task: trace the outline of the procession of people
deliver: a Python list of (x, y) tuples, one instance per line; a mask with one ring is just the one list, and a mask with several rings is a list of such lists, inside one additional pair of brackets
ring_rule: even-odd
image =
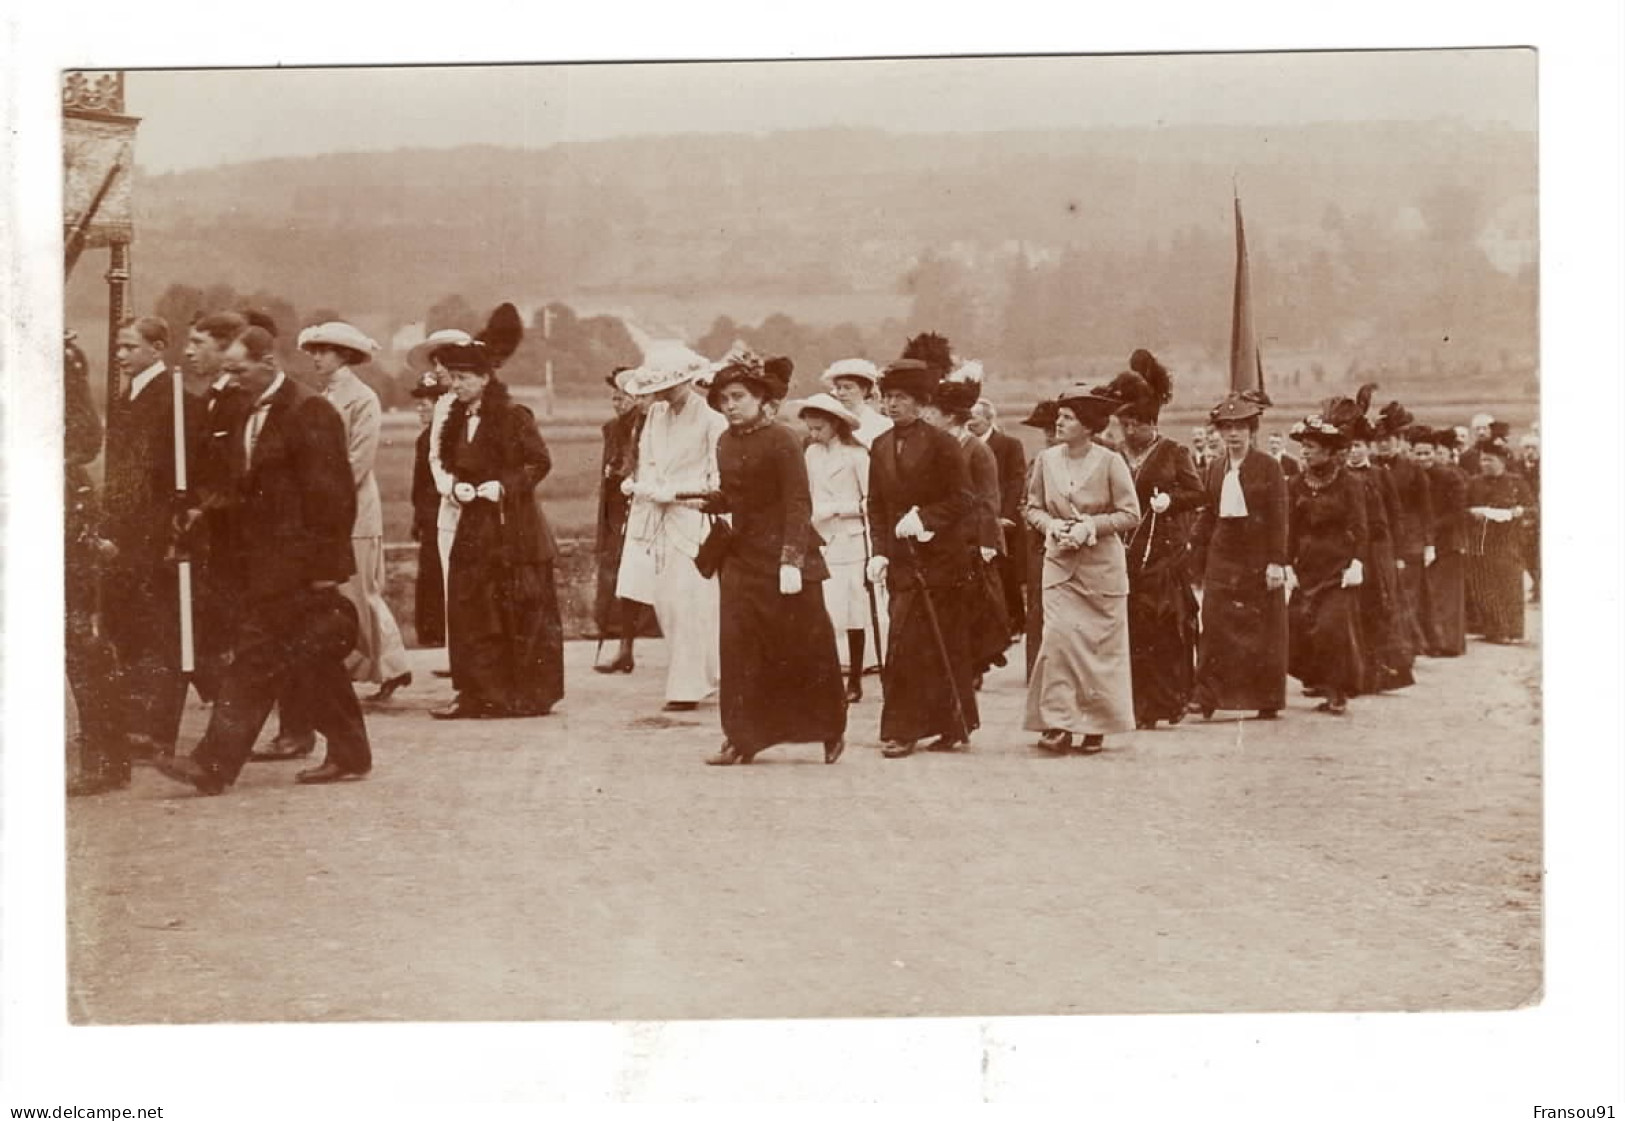
[[(1158, 427), (1176, 391), (1171, 372), (1145, 348), (1106, 382), (1070, 385), (1040, 399), (1022, 424), (1042, 431), (1045, 447), (1029, 461), (1021, 441), (1000, 430), (981, 362), (961, 358), (944, 335), (923, 333), (885, 365), (854, 356), (825, 369), (822, 392), (791, 402), (792, 358), (736, 347), (715, 362), (676, 342), (650, 344), (641, 363), (605, 374), (615, 417), (604, 425), (592, 601), (599, 674), (632, 675), (637, 638), (658, 632), (666, 646), (664, 710), (687, 713), (716, 698), (724, 738), (706, 764), (744, 765), (776, 745), (816, 744), (833, 765), (853, 739), (876, 742), (884, 759), (973, 750), (985, 677), (1022, 641), (1028, 685), (1022, 727), (1045, 754), (1098, 755), (1111, 737), (1235, 711), (1278, 720), (1293, 677), (1324, 715), (1347, 716), (1356, 697), (1414, 687), (1417, 658), (1461, 656), (1469, 632), (1497, 644), (1523, 639), (1526, 571), (1538, 585), (1538, 443), (1513, 450), (1506, 425), (1478, 416), (1470, 450), (1451, 428), (1422, 427), (1397, 400), (1370, 416), (1374, 384), (1305, 416), (1260, 447), (1261, 420), (1273, 404), (1260, 387), (1226, 394), (1186, 447)], [(322, 390), (306, 389), (277, 364), (276, 325), (259, 313), (223, 312), (193, 322), (185, 352), (200, 393), (162, 361), (172, 328), (153, 316), (130, 321), (118, 339), (125, 389), (108, 411), (103, 495), (84, 469), (103, 446), (82, 351), (67, 345), (68, 673), (81, 716), (81, 768), (69, 792), (94, 795), (126, 787), (133, 759), (209, 795), (229, 789), (246, 762), (326, 753), (296, 779), (315, 785), (365, 777), (373, 763), (357, 682), (376, 685), (367, 702), (382, 705), (413, 680), (384, 591), (377, 396), (353, 373), (378, 347), (351, 324), (327, 321), (299, 333)], [(538, 422), (499, 376), (524, 333), (516, 308), (501, 304), (479, 334), (439, 330), (411, 350), (421, 422), (410, 483), (418, 642), (446, 648), (454, 700), (431, 713), (441, 721), (546, 717), (566, 696), (556, 543), (537, 491), (553, 463)], [(201, 740), (188, 751), (177, 741), (188, 682), (212, 708)], [(876, 721), (859, 724), (859, 711), (868, 673), (879, 675)], [(281, 730), (267, 749), (254, 750), (271, 708), (281, 706)]]

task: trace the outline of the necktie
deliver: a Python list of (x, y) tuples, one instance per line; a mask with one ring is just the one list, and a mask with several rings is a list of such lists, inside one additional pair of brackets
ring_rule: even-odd
[(245, 432), (246, 439), (245, 446), (248, 461), (251, 465), (254, 450), (268, 414), (270, 402), (266, 401), (257, 404), (249, 417)]

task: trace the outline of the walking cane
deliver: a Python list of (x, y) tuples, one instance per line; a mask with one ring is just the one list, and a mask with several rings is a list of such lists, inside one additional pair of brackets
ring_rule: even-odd
[(969, 743), (970, 734), (957, 682), (941, 630), (939, 620), (919, 562), (915, 545), (911, 539), (902, 538), (925, 609), (928, 621), (949, 687), (960, 732), (962, 742)]
[[(876, 654), (882, 676), (882, 686), (884, 690), (886, 659), (878, 609), (878, 602), (874, 583), (869, 576), (868, 567), (873, 555), (870, 533), (867, 517), (867, 497), (860, 496), (860, 518), (862, 519), (863, 541), (865, 551), (864, 572), (864, 580), (872, 626), (875, 637)], [(858, 667), (858, 673), (862, 673), (862, 667)]]

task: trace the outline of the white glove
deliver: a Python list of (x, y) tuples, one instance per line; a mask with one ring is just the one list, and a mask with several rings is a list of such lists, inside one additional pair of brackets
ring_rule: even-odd
[(1149, 503), (1151, 510), (1155, 513), (1162, 513), (1167, 511), (1171, 504), (1171, 497), (1157, 489), (1154, 491)]
[(1486, 512), (1486, 517), (1490, 520), (1499, 523), (1506, 523), (1513, 520), (1513, 514), (1510, 509), (1500, 508), (1488, 508)]
[(492, 502), (499, 502), (503, 495), (503, 488), (501, 482), (496, 480), (490, 480), (479, 485), (476, 489), (476, 496), (481, 499)]
[(1341, 587), (1345, 588), (1360, 587), (1363, 583), (1363, 567), (1360, 560), (1354, 559), (1344, 571), (1341, 578)]
[(1084, 518), (1072, 524), (1066, 536), (1066, 541), (1074, 547), (1091, 547), (1097, 543), (1097, 531), (1092, 519)]
[(867, 564), (866, 576), (871, 584), (880, 584), (884, 578), (890, 561), (886, 556), (877, 555), (870, 558)]
[(1436, 561), (1437, 557), (1435, 546), (1431, 545), (1425, 545), (1423, 552), (1423, 561), (1424, 567), (1430, 566)]
[(1294, 567), (1290, 565), (1285, 567), (1285, 586), (1289, 591), (1295, 589), (1299, 586), (1299, 581)]
[(911, 538), (918, 538), (926, 532), (917, 507), (913, 507), (899, 519), (894, 528), (894, 532), (898, 537)]
[(1276, 590), (1286, 587), (1286, 576), (1287, 570), (1284, 566), (1272, 564), (1265, 567), (1266, 588), (1270, 590)]
[(992, 563), (997, 555), (997, 551), (993, 548), (984, 546), (979, 549), (980, 555), (985, 563)]
[(454, 484), (452, 491), (452, 498), (459, 504), (466, 504), (475, 500), (477, 493), (474, 485), (461, 481)]
[(674, 487), (666, 484), (650, 487), (647, 495), (654, 503), (665, 505), (673, 504), (676, 500), (676, 492)]
[(641, 492), (641, 487), (631, 478), (629, 477), (622, 480), (620, 487), (621, 492), (624, 496), (631, 497), (638, 496)]
[(793, 565), (781, 565), (779, 572), (779, 590), (781, 595), (791, 596), (799, 594), (802, 589), (802, 574), (799, 568)]

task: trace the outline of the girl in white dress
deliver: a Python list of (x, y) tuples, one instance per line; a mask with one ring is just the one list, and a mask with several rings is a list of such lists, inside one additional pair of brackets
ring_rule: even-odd
[(870, 455), (855, 434), (859, 420), (845, 405), (828, 394), (819, 393), (801, 403), (799, 417), (812, 439), (805, 451), (812, 501), (812, 523), (823, 542), (823, 554), (831, 575), (824, 585), (825, 605), (837, 633), (846, 633), (848, 674), (846, 697), (850, 704), (861, 700), (867, 636), (873, 632), (870, 595), (875, 595), (875, 614), (884, 619), (883, 593), (866, 585), (865, 570), (871, 551), (867, 538), (866, 507)]

